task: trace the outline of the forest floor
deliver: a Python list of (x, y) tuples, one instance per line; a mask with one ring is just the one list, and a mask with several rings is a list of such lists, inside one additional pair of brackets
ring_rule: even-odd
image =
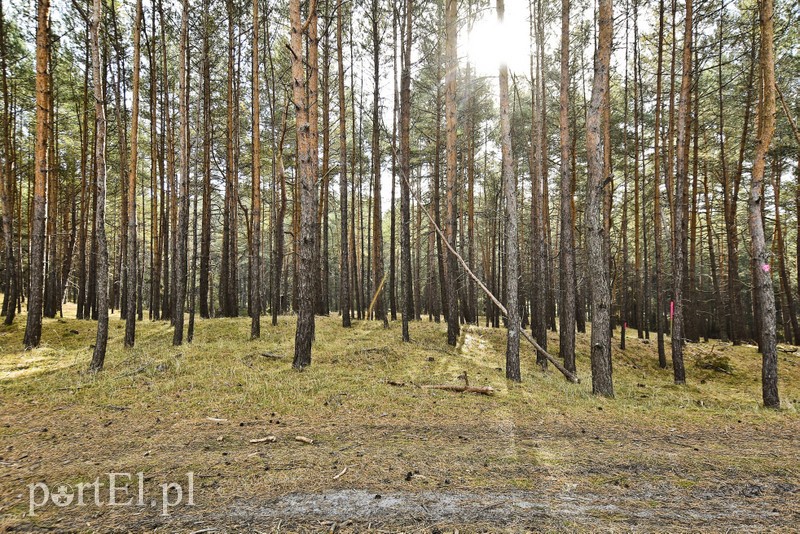
[[(579, 385), (567, 383), (557, 371), (537, 369), (532, 351), (523, 346), (523, 383), (508, 383), (504, 377), (505, 331), (466, 326), (456, 348), (446, 346), (445, 323), (412, 322), (410, 344), (400, 343), (400, 323), (357, 322), (345, 331), (336, 316), (318, 318), (312, 366), (300, 373), (291, 369), (295, 318), (282, 316), (276, 328), (263, 317), (261, 340), (249, 341), (249, 318), (198, 320), (193, 344), (173, 348), (168, 323), (139, 322), (135, 349), (122, 349), (124, 323), (112, 319), (106, 369), (96, 376), (87, 373), (96, 323), (71, 319), (44, 320), (42, 347), (21, 351), (25, 315), (10, 327), (0, 326), (0, 531), (183, 531), (187, 532), (450, 531), (799, 531), (800, 521), (800, 351), (782, 345), (779, 360), (783, 409), (777, 412), (760, 408), (760, 357), (753, 346), (734, 347), (719, 341), (687, 345), (687, 386), (674, 386), (670, 370), (658, 368), (654, 334), (648, 343), (629, 330), (628, 349), (618, 350), (618, 330), (614, 342), (615, 400), (592, 396), (586, 334), (578, 334)], [(456, 384), (465, 370), (471, 385), (491, 385), (497, 392), (491, 396), (419, 388), (426, 384)], [(116, 501), (135, 500), (130, 506), (109, 506), (108, 473), (130, 473), (134, 479), (128, 495), (117, 492)], [(90, 486), (83, 507), (58, 499), (97, 478), (103, 483), (97, 507)], [(182, 503), (165, 508), (161, 484), (180, 483), (184, 494)], [(30, 512), (30, 485), (34, 484), (34, 504), (44, 503), (44, 485), (57, 496)], [(138, 472), (143, 473), (144, 506), (138, 505)], [(192, 473), (193, 506), (188, 505), (188, 473)], [(550, 348), (557, 354), (557, 335), (551, 335)], [(295, 440), (305, 435), (313, 444)]]

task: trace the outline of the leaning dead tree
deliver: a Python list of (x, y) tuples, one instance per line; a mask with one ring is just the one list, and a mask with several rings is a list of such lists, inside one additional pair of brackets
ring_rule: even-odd
[[(433, 216), (425, 206), (415, 190), (413, 194), (421, 210), (425, 215), (432, 227), (446, 245), (448, 250), (464, 270), (465, 274), (471, 278), (504, 316), (508, 317), (508, 310), (501, 302), (486, 286), (474, 272), (469, 267), (468, 263), (446, 239), (446, 237), (440, 226), (436, 224)], [(527, 332), (520, 327), (520, 334), (532, 345), (539, 355), (543, 356), (564, 375), (567, 380), (573, 383), (580, 383), (580, 379), (577, 374), (568, 370), (554, 357), (550, 354)], [(412, 190), (405, 168), (401, 168), (399, 173), (408, 190)]]

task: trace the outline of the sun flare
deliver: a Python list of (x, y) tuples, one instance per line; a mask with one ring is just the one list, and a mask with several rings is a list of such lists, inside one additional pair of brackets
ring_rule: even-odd
[(528, 15), (523, 2), (509, 2), (506, 7), (505, 17), (502, 23), (498, 19), (495, 9), (485, 11), (466, 35), (466, 48), (467, 58), (479, 74), (487, 76), (497, 75), (500, 65), (505, 63), (512, 72), (519, 73), (528, 72), (530, 63), (530, 43)]

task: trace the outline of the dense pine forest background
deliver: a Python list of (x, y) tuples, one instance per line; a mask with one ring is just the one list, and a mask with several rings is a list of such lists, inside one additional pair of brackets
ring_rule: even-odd
[[(297, 314), (294, 367), (311, 365), (316, 315), (340, 315), (343, 328), (358, 320), (403, 321), (396, 341), (414, 339), (415, 321), (448, 321), (447, 341), (455, 346), (462, 324), (508, 327), (506, 377), (520, 381), (520, 335), (534, 344), (540, 366), (554, 365), (575, 381), (575, 332), (591, 331), (591, 367), (594, 393), (613, 396), (611, 348), (633, 337), (653, 340), (661, 367), (672, 366), (674, 382), (685, 383), (684, 344), (710, 338), (757, 345), (763, 356), (763, 402), (778, 408), (776, 341), (800, 345), (798, 306), (800, 283), (800, 81), (800, 6), (789, 0), (672, 0), (483, 2), (479, 0), (428, 2), (252, 1), (72, 0), (2, 1), (0, 44), (3, 313), (7, 324), (26, 319), (24, 347), (41, 344), (41, 318), (68, 315), (99, 323), (91, 369), (103, 369), (109, 314), (126, 319), (125, 346), (135, 345), (137, 321), (171, 321), (176, 346), (191, 340), (206, 318), (251, 316), (250, 338), (257, 338), (284, 314)], [(558, 351), (548, 351), (547, 330), (559, 332)]]

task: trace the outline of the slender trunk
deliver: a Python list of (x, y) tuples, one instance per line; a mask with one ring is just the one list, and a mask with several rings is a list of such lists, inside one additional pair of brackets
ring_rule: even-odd
[(36, 347), (40, 344), (42, 326), (43, 274), (45, 218), (45, 193), (48, 174), (48, 125), (50, 79), (49, 62), (50, 43), (49, 39), (50, 17), (50, 0), (38, 0), (37, 10), (36, 51), (36, 120), (35, 143), (35, 161), (31, 232), (30, 236), (30, 282), (28, 304), (28, 315), (23, 343), (26, 348)]
[(656, 83), (656, 101), (654, 113), (654, 166), (653, 209), (655, 275), (657, 348), (659, 364), (660, 368), (667, 368), (664, 337), (664, 317), (662, 255), (662, 224), (661, 201), (661, 148), (659, 144), (661, 137), (661, 113), (664, 25), (664, 15), (665, 9), (664, 0), (659, 0), (659, 22)]
[(392, 150), (391, 159), (391, 191), (390, 214), (390, 248), (389, 271), (389, 302), (391, 321), (397, 321), (396, 268), (396, 192), (397, 146), (397, 129), (399, 106), (398, 68), (397, 64), (398, 28), (398, 7), (392, 7), (392, 33), (393, 37), (392, 44), (392, 71), (394, 95), (393, 101), (391, 146)]
[(559, 326), (559, 350), (565, 366), (571, 372), (576, 372), (575, 355), (575, 341), (576, 305), (574, 231), (574, 219), (571, 159), (571, 145), (569, 123), (569, 86), (570, 82), (569, 63), (569, 32), (570, 0), (562, 0), (561, 26), (559, 121), (561, 159), (560, 166), (560, 198), (561, 204), (559, 269), (560, 281)]
[(321, 83), (322, 103), (322, 153), (321, 176), (322, 183), (321, 190), (322, 196), (319, 207), (321, 230), (321, 269), (320, 276), (321, 288), (320, 292), (321, 298), (319, 313), (325, 315), (330, 315), (330, 299), (329, 292), (330, 270), (330, 259), (329, 240), (330, 236), (329, 219), (330, 181), (330, 150), (331, 146), (330, 133), (330, 48), (329, 44), (331, 24), (329, 14), (329, 0), (325, 0), (325, 10), (323, 16), (325, 23), (322, 64), (322, 79)]
[(692, 0), (686, 0), (685, 24), (682, 65), (682, 78), (677, 123), (677, 151), (673, 221), (673, 295), (674, 309), (672, 329), (672, 357), (674, 380), (676, 384), (685, 384), (685, 371), (683, 358), (684, 332), (684, 305), (683, 301), (684, 283), (684, 270), (686, 239), (684, 216), (686, 196), (684, 191), (688, 184), (688, 138), (690, 127), (690, 107), (692, 62)]
[(775, 228), (777, 252), (779, 265), (779, 272), (781, 289), (786, 298), (788, 317), (791, 328), (791, 332), (785, 330), (784, 335), (787, 341), (792, 342), (797, 345), (800, 344), (800, 328), (799, 328), (791, 284), (788, 274), (785, 255), (785, 246), (783, 234), (783, 227), (781, 219), (780, 204), (780, 198), (781, 176), (783, 168), (782, 162), (774, 160), (773, 167), (773, 186), (775, 198)]
[[(628, 280), (629, 276), (628, 216), (629, 146), (628, 123), (629, 101), (628, 51), (629, 33), (629, 26), (627, 13), (628, 7), (626, 0), (625, 41), (624, 52), (625, 56), (624, 67), (623, 101), (624, 103), (623, 118), (623, 204), (620, 230), (622, 242), (621, 258), (622, 266), (622, 281), (620, 291), (621, 293), (619, 311), (621, 327), (620, 332), (620, 350), (626, 350), (626, 341), (629, 306), (628, 298), (629, 294)], [(635, 231), (634, 235), (636, 255), (635, 262), (639, 260), (638, 254), (639, 250), (638, 246), (639, 234), (638, 216), (634, 219)], [(635, 191), (638, 193), (638, 174), (635, 170)], [(636, 214), (638, 215), (638, 194), (635, 193), (635, 200)], [(635, 301), (636, 318), (638, 318), (639, 303)], [(636, 104), (634, 98), (634, 117), (636, 116)], [(637, 133), (636, 124), (634, 118), (634, 129)], [(641, 336), (641, 326), (639, 326), (640, 338)]]
[(128, 217), (127, 224), (128, 239), (127, 268), (127, 312), (124, 345), (128, 347), (134, 347), (135, 339), (138, 270), (137, 261), (136, 189), (138, 162), (138, 137), (140, 78), (140, 40), (142, 13), (142, 0), (137, 0), (133, 31), (133, 82), (131, 130), (131, 153), (127, 192)]
[(350, 259), (348, 253), (348, 220), (347, 149), (346, 106), (343, 52), (343, 11), (344, 7), (343, 0), (340, 0), (337, 11), (337, 56), (338, 78), (339, 127), (340, 139), (340, 226), (340, 283), (339, 304), (343, 327), (351, 327), (350, 298), (350, 278), (349, 269)]
[(319, 209), (319, 189), (317, 184), (324, 181), (324, 176), (320, 176), (319, 153), (319, 93), (318, 28), (317, 5), (316, 1), (311, 1), (308, 23), (307, 50), (307, 69), (308, 81), (307, 96), (308, 100), (309, 146), (309, 151), (311, 158), (311, 175), (313, 179), (313, 185), (311, 193), (314, 210), (311, 217), (313, 234), (312, 261), (312, 284), (311, 289), (313, 306), (312, 310), (316, 315), (322, 312), (323, 302), (320, 264), (321, 262), (321, 243)]
[(272, 325), (277, 327), (279, 314), (283, 309), (284, 304), (283, 299), (284, 293), (281, 289), (281, 276), (283, 268), (284, 258), (284, 222), (287, 204), (287, 187), (283, 159), (283, 149), (286, 131), (289, 99), (287, 94), (287, 106), (283, 114), (283, 123), (276, 158), (276, 183), (280, 190), (280, 197), (278, 204), (274, 227), (274, 240), (275, 244), (273, 260), (273, 292), (272, 315)]
[(372, 240), (372, 260), (373, 294), (375, 319), (383, 321), (384, 327), (388, 327), (388, 320), (385, 308), (385, 293), (383, 289), (385, 285), (383, 261), (383, 242), (381, 188), (381, 179), (380, 128), (379, 90), (380, 76), (380, 44), (378, 0), (373, 0), (371, 17), (373, 46), (373, 74), (374, 84), (373, 97), (372, 150), (372, 168), (373, 190), (372, 195), (373, 209)]
[[(290, 47), (292, 58), (291, 66), (293, 97), (296, 113), (296, 131), (298, 162), (299, 166), (297, 179), (300, 187), (300, 236), (298, 284), (298, 312), (293, 368), (301, 369), (311, 364), (311, 352), (314, 335), (314, 259), (315, 238), (314, 221), (316, 215), (315, 196), (315, 181), (312, 151), (314, 126), (310, 124), (309, 105), (316, 105), (316, 95), (311, 84), (306, 80), (302, 38), (306, 25), (301, 21), (300, 0), (290, 0), (290, 10), (291, 30)], [(310, 24), (316, 24), (315, 6), (313, 1), (308, 15)], [(316, 45), (316, 41), (309, 39), (309, 46), (312, 50)]]
[[(2, 225), (6, 266), (5, 271), (5, 291), (3, 305), (4, 325), (11, 325), (15, 316), (16, 307), (15, 303), (18, 291), (14, 247), (13, 231), (14, 207), (14, 190), (15, 186), (14, 173), (13, 143), (11, 123), (10, 98), (8, 86), (6, 30), (2, 0), (0, 0), (0, 75), (2, 79), (3, 110), (3, 152), (4, 160), (1, 177), (0, 186), (3, 214)], [(85, 189), (86, 138), (87, 123), (84, 123), (83, 128), (81, 159), (81, 169), (82, 183)]]
[(588, 267), (592, 298), (591, 359), (593, 393), (610, 397), (614, 395), (612, 377), (610, 334), (610, 293), (606, 267), (607, 261), (604, 252), (604, 230), (603, 204), (605, 185), (605, 151), (610, 150), (603, 140), (603, 130), (602, 119), (604, 103), (610, 97), (607, 93), (612, 35), (612, 7), (611, 0), (599, 0), (599, 30), (597, 56), (594, 69), (594, 77), (591, 100), (588, 107), (587, 120), (587, 137), (586, 142), (589, 173), (587, 212), (587, 243), (589, 251), (589, 263)]
[(211, 17), (209, 13), (209, 0), (204, 0), (202, 38), (202, 85), (203, 129), (203, 180), (200, 265), (199, 298), (200, 317), (205, 318), (210, 317), (209, 304), (209, 278), (211, 235), (211, 139), (211, 89), (209, 52), (210, 48), (210, 35), (212, 27)]
[(250, 274), (249, 278), (250, 286), (251, 339), (260, 338), (261, 294), (261, 220), (262, 216), (261, 195), (260, 160), (261, 153), (260, 146), (260, 119), (259, 64), (258, 60), (259, 46), (259, 11), (258, 0), (253, 0), (253, 39), (252, 62), (252, 175), (251, 210)]
[(760, 32), (759, 66), (761, 85), (761, 97), (758, 104), (756, 145), (752, 172), (749, 208), (749, 224), (756, 267), (754, 284), (757, 296), (757, 304), (760, 308), (760, 327), (762, 355), (762, 396), (765, 407), (779, 409), (776, 333), (775, 304), (769, 262), (769, 252), (766, 246), (764, 231), (762, 209), (766, 159), (775, 130), (775, 113), (776, 109), (774, 59), (774, 35), (773, 0), (761, 0), (759, 4)]
[(189, 182), (189, 83), (188, 13), (188, 0), (183, 0), (182, 4), (179, 77), (180, 147), (180, 177), (177, 198), (180, 213), (175, 238), (177, 252), (174, 267), (175, 279), (174, 290), (175, 300), (173, 320), (174, 324), (173, 345), (178, 346), (182, 344), (183, 340), (184, 311), (187, 281), (187, 242), (188, 220)]
[[(500, 137), (502, 156), (502, 175), (506, 206), (506, 233), (507, 265), (506, 306), (508, 310), (506, 360), (506, 378), (517, 382), (521, 381), (519, 349), (520, 331), (518, 301), (518, 253), (517, 230), (517, 189), (511, 143), (511, 123), (509, 109), (508, 66), (504, 63), (499, 67)], [(498, 23), (502, 25), (504, 16), (504, 0), (497, 0)]]
[(402, 67), (400, 97), (400, 147), (401, 201), (401, 236), (400, 240), (401, 258), (402, 340), (406, 342), (410, 342), (409, 329), (409, 321), (413, 313), (413, 300), (410, 249), (410, 188), (409, 184), (410, 168), (410, 122), (411, 100), (410, 94), (413, 0), (405, 0), (405, 28), (401, 33), (402, 37), (401, 50), (401, 61)]
[[(544, 176), (543, 129), (541, 93), (539, 92), (541, 57), (538, 51), (530, 57), (530, 73), (532, 82), (532, 97), (530, 167), (532, 198), (531, 209), (531, 226), (532, 286), (531, 300), (532, 304), (531, 321), (531, 333), (539, 344), (546, 348), (547, 344), (547, 271), (546, 267), (547, 263), (544, 230), (544, 198), (543, 190)], [(530, 9), (531, 26), (530, 30), (531, 40), (538, 42), (534, 28), (535, 14), (531, 3)], [(537, 364), (546, 367), (547, 362), (542, 354), (537, 353)]]
[[(445, 91), (446, 150), (447, 162), (446, 178), (447, 186), (447, 205), (445, 226), (447, 239), (452, 249), (456, 249), (457, 221), (457, 171), (456, 167), (457, 157), (456, 94), (456, 83), (458, 62), (457, 53), (457, 0), (446, 0), (445, 49), (446, 62)], [(447, 340), (449, 345), (455, 346), (459, 335), (460, 326), (459, 322), (460, 318), (458, 305), (457, 280), (459, 269), (456, 258), (452, 253), (448, 253), (447, 258), (446, 280), (448, 299), (448, 325)]]
[(108, 255), (105, 228), (106, 178), (106, 161), (105, 157), (106, 127), (104, 94), (101, 73), (99, 38), (103, 16), (103, 0), (93, 0), (93, 7), (90, 33), (95, 109), (95, 137), (96, 207), (95, 211), (96, 223), (97, 257), (97, 314), (98, 318), (96, 340), (90, 370), (96, 372), (103, 369), (108, 337)]

